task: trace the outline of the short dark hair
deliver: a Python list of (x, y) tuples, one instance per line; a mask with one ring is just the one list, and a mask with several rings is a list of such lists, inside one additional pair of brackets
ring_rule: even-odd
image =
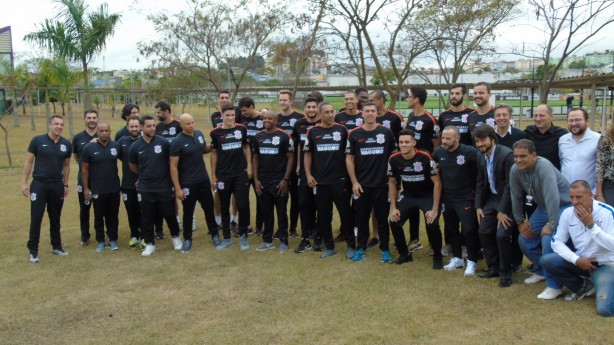
[(244, 97), (239, 100), (238, 105), (239, 108), (246, 107), (255, 107), (255, 103), (253, 99), (249, 97)]
[(495, 112), (499, 109), (503, 108), (507, 110), (508, 111), (510, 116), (514, 115), (513, 114), (513, 109), (510, 105), (506, 104), (499, 104), (494, 107)]
[(364, 102), (362, 106), (363, 109), (368, 106), (376, 106), (375, 103), (374, 103), (370, 100), (368, 100)]
[(489, 93), (491, 92), (491, 88), (489, 83), (485, 82), (479, 82), (475, 84), (474, 88), (478, 86), (485, 86), (487, 90), (488, 94)]
[(318, 100), (316, 98), (308, 96), (304, 101), (304, 107), (307, 103), (314, 102), (317, 104), (319, 104)]
[(468, 90), (465, 84), (463, 83), (454, 83), (450, 88), (450, 90), (457, 88), (461, 88), (461, 92), (464, 94), (467, 94)]
[(569, 114), (570, 113), (573, 111), (581, 111), (583, 114), (585, 120), (588, 120), (588, 112), (583, 108), (575, 107), (571, 109), (567, 115), (568, 118)]
[(279, 95), (283, 95), (284, 94), (288, 95), (291, 101), (294, 99), (294, 96), (292, 91), (285, 89), (279, 91)]
[(230, 91), (225, 89), (223, 90), (222, 90), (217, 93), (217, 95), (218, 99), (220, 95), (223, 94), (228, 94), (230, 97)]
[(513, 144), (513, 149), (526, 149), (531, 154), (535, 153), (535, 147), (534, 142), (528, 139), (521, 139), (519, 140)]
[(129, 103), (131, 104), (126, 104), (122, 109), (121, 113), (121, 117), (123, 120), (127, 120), (130, 115), (133, 108), (137, 108), (137, 111), (138, 109), (140, 113), (140, 109), (137, 104), (133, 104)]
[(162, 101), (160, 101), (155, 104), (154, 108), (158, 108), (163, 111), (166, 111), (171, 112), (171, 107), (169, 103)]
[(334, 110), (334, 106), (330, 103), (326, 102), (323, 102), (319, 104), (319, 108), (318, 109), (320, 113), (321, 113), (323, 109), (325, 106), (329, 106), (333, 107), (333, 111)]
[(139, 118), (139, 122), (142, 127), (144, 125), (146, 121), (150, 120), (154, 120), (155, 121), (153, 117), (149, 115), (143, 115)]
[(53, 115), (49, 118), (48, 123), (50, 124), (53, 120), (54, 119), (62, 119), (60, 120), (64, 121), (64, 117), (60, 115)]
[(421, 105), (424, 105), (426, 101), (427, 97), (427, 90), (421, 87), (412, 87), (410, 88), (411, 96), (418, 98), (418, 99)]
[(357, 87), (354, 91), (355, 94), (357, 95), (362, 92), (366, 92), (367, 94), (369, 93), (367, 89), (362, 87)]
[(318, 104), (322, 103), (324, 100), (323, 94), (321, 92), (317, 91), (311, 91), (313, 92), (309, 93), (307, 97), (315, 98), (317, 100)]
[(496, 144), (497, 140), (497, 136), (495, 131), (493, 127), (487, 124), (484, 124), (480, 126), (476, 128), (475, 128), (472, 134), (475, 140), (476, 139), (480, 139), (491, 138)]
[(370, 93), (376, 95), (377, 97), (381, 99), (385, 102), (386, 102), (386, 97), (385, 93), (381, 90), (375, 90)]
[(415, 141), (415, 132), (411, 129), (407, 128), (402, 130), (399, 132), (399, 137), (404, 135), (408, 135), (412, 137)]
[(224, 104), (219, 112), (223, 114), (226, 111), (231, 110), (235, 111), (235, 109), (234, 105), (230, 104)]
[(581, 188), (590, 193), (592, 193), (592, 189), (590, 185), (587, 181), (583, 180), (577, 180), (570, 184), (570, 189)]
[(83, 114), (84, 119), (85, 118), (87, 114), (92, 113), (96, 114), (97, 118), (99, 116), (98, 112), (96, 110), (92, 109), (86, 109)]
[(134, 120), (136, 120), (140, 122), (139, 116), (135, 115), (129, 115), (126, 120), (128, 122)]

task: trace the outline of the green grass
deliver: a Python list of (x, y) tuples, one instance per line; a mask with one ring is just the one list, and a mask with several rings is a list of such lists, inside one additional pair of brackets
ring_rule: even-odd
[[(529, 275), (522, 273), (514, 276), (512, 288), (497, 288), (497, 281), (463, 277), (462, 272), (431, 271), (431, 260), (424, 249), (416, 253), (414, 262), (401, 266), (380, 264), (378, 250), (369, 249), (366, 263), (353, 263), (344, 259), (345, 244), (338, 245), (339, 254), (322, 261), (315, 252), (281, 254), (276, 251), (254, 252), (260, 240), (250, 236), (251, 251), (240, 252), (236, 238), (233, 248), (220, 252), (213, 248), (205, 232), (203, 212), (197, 212), (199, 228), (194, 237), (194, 249), (188, 254), (175, 253), (168, 238), (159, 242), (156, 254), (150, 258), (142, 258), (139, 252), (127, 248), (129, 234), (123, 204), (120, 213), (120, 251), (95, 253), (93, 246), (79, 247), (78, 207), (74, 186), (65, 203), (62, 218), (62, 239), (70, 256), (62, 258), (51, 256), (47, 218), (43, 223), (40, 250), (41, 264), (28, 264), (25, 244), (28, 238), (29, 202), (19, 193), (23, 155), (33, 132), (24, 124), (10, 133), (17, 168), (0, 170), (2, 223), (0, 234), (1, 290), (3, 298), (0, 308), (0, 343), (7, 344), (399, 344), (545, 344), (608, 344), (614, 336), (611, 320), (595, 316), (594, 296), (576, 303), (559, 300), (549, 302), (539, 301), (535, 296), (544, 288), (543, 284), (527, 286), (521, 281)], [(122, 125), (103, 111), (101, 119), (111, 122), (114, 131)], [(196, 113), (196, 124), (205, 130), (205, 113)], [(44, 132), (44, 119), (37, 119), (38, 132)], [(74, 185), (76, 168), (73, 162), (70, 183)], [(291, 251), (298, 245), (298, 238), (290, 241)], [(80, 120), (75, 122), (78, 130), (83, 127)], [(6, 165), (6, 158), (2, 156), (0, 165)]]

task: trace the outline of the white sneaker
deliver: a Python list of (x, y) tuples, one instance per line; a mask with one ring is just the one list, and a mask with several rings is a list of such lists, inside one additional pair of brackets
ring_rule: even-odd
[(197, 220), (195, 216), (193, 216), (193, 220), (192, 229), (193, 232), (196, 231), (197, 227)]
[(447, 271), (451, 271), (455, 270), (459, 268), (464, 268), (465, 266), (464, 260), (460, 258), (454, 257), (452, 257), (449, 263), (450, 264), (445, 265), (444, 268)]
[(524, 283), (527, 284), (533, 284), (538, 283), (545, 280), (546, 279), (544, 276), (540, 275), (534, 273), (532, 276), (524, 280)]
[(467, 261), (466, 268), (464, 274), (464, 276), (475, 276), (476, 274), (476, 270), (477, 266), (476, 262), (475, 262), (468, 260)]
[(172, 237), (172, 243), (175, 250), (181, 250), (182, 246), (182, 242), (179, 236), (175, 236), (177, 237)]
[(553, 300), (557, 298), (562, 295), (562, 289), (555, 289), (547, 287), (541, 293), (537, 295), (537, 298), (543, 300)]
[(147, 244), (146, 243), (145, 248), (142, 253), (142, 256), (150, 256), (154, 254), (155, 250), (155, 245), (151, 244)]

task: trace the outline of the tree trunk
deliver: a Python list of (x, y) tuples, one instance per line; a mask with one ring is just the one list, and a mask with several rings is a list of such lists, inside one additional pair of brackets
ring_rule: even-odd
[(14, 167), (13, 166), (12, 162), (12, 158), (9, 146), (9, 141), (8, 132), (9, 134), (7, 127), (0, 123), (0, 128), (4, 133), (4, 139), (5, 149), (7, 156), (9, 167), (10, 168)]
[(67, 105), (68, 111), (69, 129), (70, 137), (72, 138), (74, 135), (74, 121), (71, 103), (70, 104), (70, 100), (69, 100)]
[(31, 102), (29, 104), (30, 115), (31, 125), (31, 131), (36, 131), (36, 127), (34, 115), (34, 109), (33, 100), (31, 100)]
[(87, 61), (83, 60), (82, 59), (83, 71), (84, 103), (84, 109), (92, 109), (92, 101), (90, 92), (89, 79), (89, 73)]
[(13, 91), (13, 96), (11, 108), (13, 116), (13, 127), (19, 127), (19, 117), (18, 113), (17, 96), (17, 91), (15, 88)]

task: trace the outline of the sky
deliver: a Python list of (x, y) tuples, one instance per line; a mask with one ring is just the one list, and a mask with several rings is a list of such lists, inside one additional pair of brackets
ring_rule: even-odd
[[(121, 69), (138, 70), (148, 67), (149, 63), (140, 56), (137, 47), (137, 42), (155, 39), (157, 35), (151, 22), (147, 19), (147, 15), (159, 12), (164, 12), (170, 15), (187, 8), (186, 0), (106, 0), (110, 12), (122, 14), (121, 22), (116, 27), (115, 35), (109, 40), (105, 49), (94, 60), (89, 66), (107, 70)], [(0, 27), (11, 26), (12, 32), (13, 48), (17, 56), (23, 56), (40, 54), (40, 48), (24, 41), (23, 37), (28, 33), (36, 30), (36, 25), (53, 16), (58, 4), (51, 0), (5, 0), (11, 3), (0, 12)], [(537, 45), (543, 38), (544, 34), (529, 24), (537, 24), (534, 13), (530, 11), (520, 11), (521, 15), (513, 21), (504, 24), (498, 29), (497, 46), (501, 47), (500, 51), (509, 51), (514, 46), (521, 48), (524, 42), (527, 52), (529, 47)], [(614, 49), (614, 44), (611, 39), (606, 39), (606, 32), (614, 30), (614, 24), (609, 29), (603, 30), (600, 36), (595, 38), (593, 43), (583, 50), (582, 53)], [(90, 7), (95, 9), (104, 1), (96, 0), (87, 0)], [(504, 55), (500, 59), (511, 60), (520, 59), (516, 56)]]

